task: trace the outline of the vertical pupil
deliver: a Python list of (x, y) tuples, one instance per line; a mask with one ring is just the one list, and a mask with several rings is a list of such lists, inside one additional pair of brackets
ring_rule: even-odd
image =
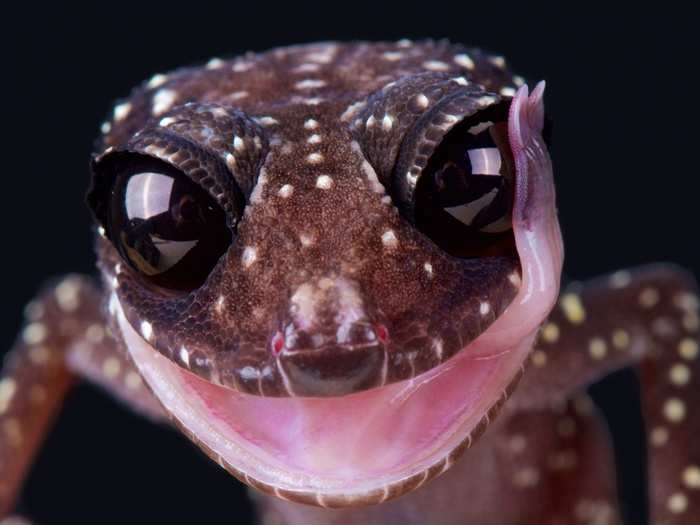
[(141, 274), (156, 285), (173, 290), (191, 290), (202, 284), (231, 241), (231, 233), (227, 226), (224, 212), (207, 192), (179, 171), (169, 166), (148, 165), (149, 171), (128, 171), (117, 177), (113, 188), (109, 229), (111, 238), (124, 259)]

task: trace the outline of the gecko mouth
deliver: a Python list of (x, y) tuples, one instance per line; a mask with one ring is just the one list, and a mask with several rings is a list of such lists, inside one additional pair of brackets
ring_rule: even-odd
[(538, 86), (528, 98), (527, 89), (522, 87), (512, 102), (508, 129), (518, 177), (513, 214), (513, 229), (523, 274), (519, 292), (509, 307), (487, 330), (449, 361), (412, 379), (340, 397), (312, 398), (273, 398), (251, 395), (213, 384), (172, 363), (141, 338), (129, 324), (115, 294), (113, 299), (123, 339), (140, 373), (176, 423), (204, 451), (242, 481), (286, 499), (323, 506), (334, 507), (378, 503), (414, 489), (447, 469), (484, 429), (514, 383), (529, 352), (538, 327), (550, 309), (557, 295), (562, 253), (561, 240), (555, 215), (551, 168), (540, 134), (542, 111), (542, 86)]

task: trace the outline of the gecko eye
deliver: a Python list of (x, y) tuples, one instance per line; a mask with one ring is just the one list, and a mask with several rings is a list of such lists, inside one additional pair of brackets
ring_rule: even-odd
[(500, 105), (477, 113), (454, 126), (447, 134), (435, 150), (421, 174), (417, 184), (414, 199), (416, 226), (443, 249), (452, 255), (460, 257), (481, 256), (502, 253), (503, 247), (511, 237), (511, 211), (513, 202), (515, 169), (507, 132), (507, 105)]
[(148, 281), (160, 287), (172, 290), (187, 291), (195, 289), (203, 283), (231, 242), (232, 236), (228, 227), (224, 211), (210, 194), (180, 171), (166, 163), (153, 159), (140, 159), (118, 174), (110, 192), (107, 230), (110, 238), (125, 261)]

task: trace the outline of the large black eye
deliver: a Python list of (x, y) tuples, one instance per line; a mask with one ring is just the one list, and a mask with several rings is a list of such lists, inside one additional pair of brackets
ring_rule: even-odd
[(121, 169), (114, 181), (110, 197), (107, 230), (110, 238), (125, 261), (151, 283), (167, 289), (179, 291), (190, 291), (201, 285), (231, 243), (232, 235), (227, 225), (225, 213), (211, 195), (181, 172), (168, 164), (154, 159), (139, 157)]
[(512, 245), (511, 218), (514, 190), (515, 167), (507, 136), (507, 106), (499, 105), (477, 113), (454, 126), (445, 136), (429, 160), (418, 181), (415, 194), (414, 213), (417, 227), (448, 253), (458, 257), (465, 257), (501, 254)]

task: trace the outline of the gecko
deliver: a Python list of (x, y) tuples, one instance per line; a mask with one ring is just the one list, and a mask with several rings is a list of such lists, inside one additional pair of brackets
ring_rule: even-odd
[(223, 468), (248, 486), (261, 524), (622, 524), (612, 449), (605, 424), (585, 388), (614, 371), (631, 367), (639, 376), (649, 470), (648, 496), (651, 524), (695, 524), (700, 505), (700, 422), (695, 410), (699, 396), (698, 297), (694, 276), (672, 264), (654, 264), (559, 288), (564, 250), (557, 218), (543, 81), (530, 89), (501, 56), (446, 41), (393, 42), (326, 42), (279, 48), (154, 75), (113, 107), (93, 156), (87, 201), (94, 218), (99, 283), (75, 274), (48, 284), (25, 309), (26, 322), (3, 364), (0, 385), (0, 518), (11, 515), (26, 475), (71, 386), (81, 379), (92, 381), (146, 417), (177, 428)]

